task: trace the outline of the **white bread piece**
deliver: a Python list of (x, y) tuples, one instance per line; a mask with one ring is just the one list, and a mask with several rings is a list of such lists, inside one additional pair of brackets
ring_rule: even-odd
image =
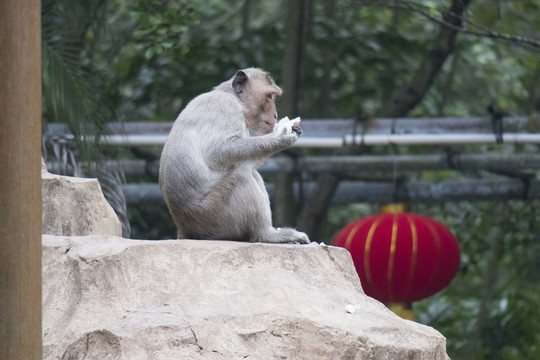
[(290, 120), (287, 116), (281, 119), (280, 119), (278, 123), (277, 122), (274, 128), (274, 132), (276, 135), (285, 134), (292, 134), (293, 132), (292, 127), (298, 127), (301, 121), (300, 117)]

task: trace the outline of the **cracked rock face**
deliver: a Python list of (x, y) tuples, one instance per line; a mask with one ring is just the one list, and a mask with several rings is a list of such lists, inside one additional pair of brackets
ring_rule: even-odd
[(68, 360), (97, 359), (103, 360), (194, 359), (447, 359), (444, 337), (432, 328), (399, 318), (378, 302), (364, 295), (349, 254), (345, 249), (316, 245), (278, 245), (220, 241), (178, 240), (156, 241), (130, 240), (112, 236), (61, 236), (43, 235), (43, 358)]

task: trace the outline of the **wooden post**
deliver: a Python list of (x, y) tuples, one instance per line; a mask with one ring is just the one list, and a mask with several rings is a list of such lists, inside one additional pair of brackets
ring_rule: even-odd
[(41, 334), (41, 178), (40, 174), (41, 140), (41, 0), (1, 0), (0, 5), (0, 279), (0, 359), (38, 360), (42, 358)]

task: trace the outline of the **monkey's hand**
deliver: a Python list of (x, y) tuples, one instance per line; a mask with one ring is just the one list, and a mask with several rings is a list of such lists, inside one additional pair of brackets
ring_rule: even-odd
[(302, 130), (299, 125), (302, 120), (298, 117), (291, 120), (287, 117), (283, 117), (274, 127), (274, 132), (277, 136), (284, 135), (295, 134), (298, 136), (302, 134)]

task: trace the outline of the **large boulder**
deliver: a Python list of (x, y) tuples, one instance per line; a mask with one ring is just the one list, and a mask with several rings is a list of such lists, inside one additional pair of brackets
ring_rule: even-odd
[(56, 235), (122, 235), (122, 227), (118, 217), (103, 195), (99, 181), (95, 179), (91, 179), (56, 175), (49, 173), (42, 158), (42, 233)]
[(380, 303), (364, 295), (349, 253), (344, 249), (315, 244), (305, 245), (277, 245), (219, 241), (181, 240), (159, 241), (130, 240), (111, 236), (66, 237), (43, 235), (43, 358), (69, 360), (96, 359), (102, 360), (219, 359), (447, 359), (444, 337), (432, 328), (399, 318)]

